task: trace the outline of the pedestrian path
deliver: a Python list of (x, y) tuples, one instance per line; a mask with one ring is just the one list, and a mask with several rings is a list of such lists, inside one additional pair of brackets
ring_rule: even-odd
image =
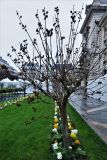
[(71, 95), (69, 99), (70, 104), (73, 105), (73, 106), (76, 110), (90, 126), (93, 130), (94, 129), (97, 134), (102, 138), (105, 143), (107, 143), (107, 102), (104, 102), (100, 100), (94, 99), (90, 97), (87, 98), (87, 99), (83, 97), (83, 95), (79, 93), (75, 93)]

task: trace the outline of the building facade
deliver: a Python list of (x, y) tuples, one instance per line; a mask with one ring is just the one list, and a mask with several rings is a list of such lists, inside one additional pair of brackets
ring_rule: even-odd
[(87, 51), (88, 49), (89, 54), (93, 55), (92, 58), (90, 66), (94, 69), (90, 71), (90, 78), (93, 79), (97, 76), (106, 74), (107, 70), (106, 66), (107, 52), (106, 47), (107, 49), (107, 0), (94, 0), (92, 4), (86, 6), (86, 12), (85, 10), (86, 17), (82, 26), (80, 32), (82, 35), (82, 43), (86, 45)]
[(0, 59), (0, 81), (3, 79), (8, 78), (12, 80), (19, 78), (18, 77), (18, 73), (13, 67), (8, 64), (6, 60), (4, 60), (1, 56)]
[[(80, 31), (82, 35), (82, 39), (83, 47), (85, 43), (85, 46), (88, 51), (87, 53), (91, 60), (90, 61), (90, 68), (92, 69), (89, 69), (88, 79), (85, 78), (83, 84), (86, 89), (87, 94), (92, 97), (100, 100), (107, 101), (107, 59), (107, 0), (93, 0), (93, 3), (91, 4), (86, 6), (86, 10), (85, 12), (86, 16), (83, 24)], [(92, 56), (92, 60), (91, 58)]]

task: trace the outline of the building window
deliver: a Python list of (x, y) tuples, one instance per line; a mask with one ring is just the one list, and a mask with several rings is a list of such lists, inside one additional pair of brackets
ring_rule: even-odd
[(107, 46), (107, 27), (104, 27), (104, 41), (103, 39), (104, 46)]
[(103, 75), (107, 74), (107, 70), (105, 68), (103, 71)]
[(107, 39), (107, 27), (104, 27), (104, 39)]

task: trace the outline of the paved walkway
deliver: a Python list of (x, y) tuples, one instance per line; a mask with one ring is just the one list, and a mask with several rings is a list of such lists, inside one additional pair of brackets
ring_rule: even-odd
[(94, 98), (89, 98), (85, 99), (80, 93), (75, 93), (77, 94), (72, 94), (70, 98), (69, 97), (69, 102), (72, 104), (77, 111), (91, 127), (92, 128), (93, 128), (98, 135), (103, 139), (106, 144), (107, 142), (107, 102), (104, 102), (100, 100), (92, 99)]

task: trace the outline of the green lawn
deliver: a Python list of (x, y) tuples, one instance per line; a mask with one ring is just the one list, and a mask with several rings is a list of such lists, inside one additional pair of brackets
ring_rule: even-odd
[[(3, 110), (0, 110), (0, 160), (47, 160), (51, 160), (50, 149), (49, 151), (50, 145), (50, 135), (52, 128), (53, 117), (54, 111), (54, 104), (49, 98), (43, 97), (46, 101), (50, 102), (49, 104), (39, 101), (35, 103), (35, 102), (29, 105), (28, 103), (24, 102), (22, 104), (19, 108), (14, 105)], [(36, 118), (31, 122), (33, 123), (26, 125), (25, 121), (26, 122), (30, 123), (32, 117)], [(32, 107), (36, 107), (36, 112), (33, 112)]]
[[(19, 108), (14, 105), (3, 110), (0, 110), (0, 160), (54, 160), (54, 158), (50, 151), (50, 136), (53, 125), (54, 105), (53, 101), (52, 101), (48, 98), (42, 96), (43, 99), (50, 103), (45, 103), (39, 100), (39, 102), (35, 101), (31, 104), (28, 104), (25, 100)], [(89, 156), (90, 160), (107, 160), (107, 145), (105, 145), (102, 141), (95, 133), (83, 120), (73, 108), (69, 105), (68, 106), (68, 111), (71, 118), (76, 124), (77, 128), (79, 131), (79, 137), (82, 145), (87, 152), (88, 156)], [(36, 112), (33, 112), (32, 106), (36, 108)], [(32, 122), (32, 116), (34, 120)]]
[(73, 120), (74, 121), (79, 132), (80, 140), (83, 147), (84, 145), (84, 148), (87, 152), (88, 156), (90, 160), (107, 160), (107, 145), (101, 140), (99, 136), (97, 136), (95, 132), (89, 127), (79, 115), (71, 105), (69, 103), (68, 108), (68, 112), (70, 116), (71, 120)]

